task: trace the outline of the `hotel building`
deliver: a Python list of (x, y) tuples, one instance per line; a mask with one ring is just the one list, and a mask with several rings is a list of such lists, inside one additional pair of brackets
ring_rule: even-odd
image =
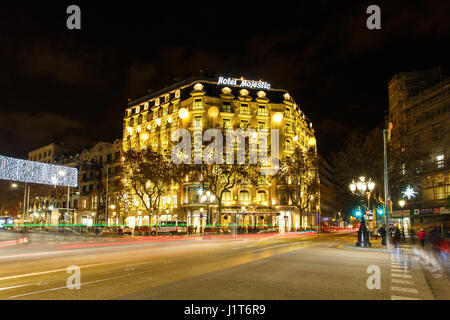
[[(172, 145), (171, 134), (176, 128), (184, 128), (193, 133), (195, 128), (199, 128), (203, 131), (210, 128), (253, 128), (259, 133), (266, 133), (270, 136), (271, 129), (279, 129), (279, 158), (292, 154), (296, 145), (305, 150), (312, 148), (317, 149), (313, 126), (311, 122), (286, 90), (271, 88), (270, 84), (260, 81), (250, 81), (242, 79), (196, 77), (182, 81), (129, 103), (126, 109), (123, 124), (123, 151), (151, 148), (156, 151), (170, 155)], [(316, 225), (320, 208), (320, 195), (316, 195), (300, 221), (300, 214), (290, 201), (287, 192), (273, 180), (262, 175), (256, 185), (240, 185), (224, 193), (222, 215), (215, 222), (225, 227), (231, 220), (239, 225), (277, 226), (282, 230), (289, 230)], [(202, 187), (200, 181), (191, 181), (190, 176), (184, 176), (174, 188), (172, 192), (163, 196), (160, 207), (160, 220), (184, 220), (195, 227), (206, 224), (206, 206), (200, 202), (199, 191)], [(133, 201), (137, 204), (126, 220), (129, 225), (147, 225), (149, 217), (136, 197)], [(217, 203), (210, 206), (213, 214), (217, 212)], [(265, 145), (271, 151), (270, 137)]]

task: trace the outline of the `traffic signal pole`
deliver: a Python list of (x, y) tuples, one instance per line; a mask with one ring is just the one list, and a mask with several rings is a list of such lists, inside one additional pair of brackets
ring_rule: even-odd
[(390, 233), (388, 221), (389, 221), (388, 217), (389, 213), (389, 203), (390, 199), (388, 189), (388, 181), (387, 160), (387, 146), (386, 131), (384, 128), (383, 132), (384, 152), (384, 189), (385, 193), (384, 196), (385, 200), (384, 207), (385, 219), (386, 237), (386, 241), (388, 251), (390, 248), (390, 242), (389, 235)]

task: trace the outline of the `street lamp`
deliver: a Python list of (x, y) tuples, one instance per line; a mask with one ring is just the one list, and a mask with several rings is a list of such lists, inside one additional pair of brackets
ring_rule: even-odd
[(370, 178), (367, 182), (365, 177), (362, 175), (356, 183), (353, 179), (349, 187), (352, 193), (357, 196), (361, 197), (361, 200), (363, 211), (361, 215), (361, 221), (360, 228), (358, 232), (358, 240), (355, 246), (362, 247), (371, 247), (369, 240), (369, 232), (368, 232), (365, 220), (366, 207), (365, 204), (364, 199), (367, 193), (368, 204), (367, 207), (368, 209), (369, 205), (370, 196), (375, 187), (375, 183)]
[[(207, 209), (207, 222), (205, 227), (211, 226), (211, 216), (209, 208), (210, 204), (214, 202), (215, 200), (215, 196), (209, 191), (208, 191), (203, 195), (201, 196), (200, 201), (202, 203), (206, 203)], [(201, 193), (202, 195), (202, 190)]]

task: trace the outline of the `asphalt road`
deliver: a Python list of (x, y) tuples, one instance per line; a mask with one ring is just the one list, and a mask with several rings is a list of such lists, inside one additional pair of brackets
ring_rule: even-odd
[[(63, 238), (23, 244), (3, 245), (8, 240), (0, 241), (0, 299), (165, 299), (284, 299), (435, 299), (420, 266), (406, 253), (395, 256), (383, 251), (365, 250), (350, 248), (356, 242), (355, 233), (308, 235), (292, 233), (279, 234), (248, 235), (237, 238), (227, 236), (207, 238), (197, 237), (131, 237), (85, 241), (79, 241)], [(369, 265), (380, 270), (380, 289), (368, 289), (367, 280), (370, 275), (367, 271)], [(77, 282), (66, 282), (73, 274), (66, 271), (69, 266), (80, 267), (80, 287), (71, 289), (67, 286)]]

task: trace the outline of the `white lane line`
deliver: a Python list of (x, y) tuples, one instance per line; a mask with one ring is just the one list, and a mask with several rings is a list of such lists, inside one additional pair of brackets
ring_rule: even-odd
[[(62, 287), (60, 287), (49, 289), (39, 291), (31, 292), (19, 295), (13, 296), (8, 297), (8, 299), (12, 299), (16, 298), (30, 295), (35, 294), (53, 291), (65, 289), (68, 289), (67, 285)], [(101, 282), (119, 278), (127, 277), (130, 275), (123, 275), (125, 276), (120, 276), (103, 279), (93, 281), (89, 282), (82, 283), (79, 285), (84, 285)]]
[(412, 281), (397, 279), (391, 279), (391, 282), (394, 283), (403, 284), (410, 285), (414, 285), (416, 284)]
[(5, 290), (17, 288), (27, 286), (34, 285), (32, 284), (21, 284), (23, 285), (19, 285), (7, 287), (0, 288), (0, 291), (4, 291)]
[(311, 242), (313, 241), (301, 241), (299, 242), (291, 243), (287, 244), (283, 244), (269, 247), (253, 250), (247, 251), (243, 253), (247, 253), (252, 252), (257, 252), (270, 249), (275, 248), (286, 246), (297, 245), (295, 244)]
[[(19, 278), (31, 276), (46, 274), (51, 273), (66, 271), (68, 269), (66, 268), (62, 269), (60, 269), (45, 271), (32, 273), (17, 275), (9, 276), (0, 278), (0, 282), (2, 280), (6, 280)], [(113, 263), (100, 263), (98, 264), (94, 264), (82, 266), (80, 266), (80, 268), (84, 268), (97, 266), (111, 264)]]
[(405, 279), (412, 279), (412, 276), (411, 275), (403, 274), (391, 273), (391, 277), (397, 277)]
[(391, 295), (391, 300), (422, 300), (417, 298), (407, 297), (399, 296)]
[(418, 293), (417, 289), (410, 288), (406, 288), (402, 287), (391, 286), (391, 291), (397, 291), (411, 293), (418, 294)]

